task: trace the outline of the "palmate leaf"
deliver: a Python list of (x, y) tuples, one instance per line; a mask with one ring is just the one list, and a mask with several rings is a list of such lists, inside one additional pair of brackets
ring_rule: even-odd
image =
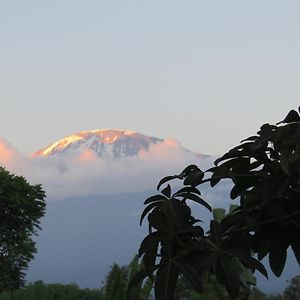
[(194, 289), (200, 293), (202, 292), (201, 288), (202, 284), (202, 280), (201, 273), (191, 264), (187, 262), (183, 259), (178, 259), (180, 260), (175, 260), (174, 263), (177, 268), (180, 272), (188, 281), (194, 288)]
[(167, 201), (164, 202), (162, 206), (162, 210), (167, 219), (167, 223), (173, 228), (173, 227), (179, 230), (181, 228), (185, 227), (185, 226), (188, 222), (191, 216), (191, 209), (187, 206), (185, 202), (183, 202), (177, 199), (172, 198), (171, 200)]
[(192, 226), (192, 224), (188, 224), (190, 225), (183, 227), (183, 228), (178, 230), (177, 233), (182, 236), (183, 235), (185, 237), (195, 237), (199, 238), (204, 236), (204, 229), (200, 226)]
[[(225, 286), (232, 299), (236, 298), (239, 293), (244, 293), (243, 284), (247, 288), (248, 282), (242, 271), (246, 267), (248, 272), (257, 270), (267, 277), (267, 271), (260, 262), (250, 255), (252, 249), (259, 259), (269, 254), (270, 267), (276, 276), (280, 276), (285, 265), (288, 246), (291, 246), (300, 264), (299, 222), (296, 216), (291, 221), (290, 214), (298, 210), (298, 205), (300, 185), (300, 147), (300, 118), (297, 112), (291, 111), (283, 121), (283, 126), (276, 126), (268, 124), (263, 125), (257, 135), (248, 138), (215, 161), (215, 167), (203, 172), (195, 165), (191, 165), (184, 169), (180, 174), (163, 178), (158, 185), (159, 190), (163, 184), (162, 195), (158, 195), (148, 198), (144, 203), (152, 206), (146, 208), (143, 218), (148, 214), (149, 226), (165, 236), (166, 240), (151, 237), (143, 243), (141, 253), (145, 260), (149, 259), (148, 267), (152, 268), (159, 259), (164, 262), (159, 265), (160, 280), (157, 280), (157, 289), (156, 294), (163, 300), (171, 298), (173, 292), (168, 288), (173, 285), (167, 284), (167, 289), (163, 289), (166, 283), (162, 278), (170, 271), (174, 267), (175, 273), (183, 273), (194, 286), (199, 288), (201, 280), (195, 276), (204, 271), (212, 271), (217, 277), (219, 282)], [(192, 220), (192, 212), (185, 210), (189, 200), (197, 202), (211, 210), (210, 206), (200, 197), (201, 193), (195, 186), (209, 181), (212, 187), (224, 178), (232, 179), (233, 185), (231, 192), (231, 198), (240, 197), (240, 206), (223, 218), (220, 213), (219, 222), (212, 222), (210, 230), (206, 236), (202, 229), (197, 231)], [(184, 187), (171, 196), (171, 186), (165, 183), (175, 178), (183, 180)], [(168, 269), (165, 255), (173, 255)], [(203, 179), (206, 172), (212, 172), (211, 177)], [(279, 232), (282, 227), (284, 232)]]
[(165, 235), (161, 233), (156, 231), (147, 235), (142, 242), (139, 249), (139, 256), (140, 256), (147, 252), (153, 252), (157, 253), (157, 249), (159, 242), (160, 242), (165, 239)]
[(219, 282), (220, 283), (224, 285), (231, 299), (236, 299), (238, 295), (241, 282), (239, 277), (239, 273), (237, 272), (236, 267), (232, 260), (232, 258), (226, 255), (219, 255), (215, 264), (215, 273), (217, 278)]
[(154, 228), (159, 231), (164, 233), (168, 233), (170, 229), (165, 216), (158, 210), (153, 210), (148, 216), (148, 220), (150, 227)]
[(245, 217), (242, 213), (238, 212), (234, 212), (236, 213), (231, 213), (225, 216), (221, 221), (222, 227), (224, 231), (225, 232), (229, 230), (229, 233), (231, 228), (231, 227), (235, 227), (241, 223), (243, 220), (244, 222)]
[(202, 253), (206, 253), (215, 251), (215, 245), (207, 238), (200, 238), (200, 239), (193, 243), (191, 243), (188, 245), (187, 245), (176, 252), (176, 258), (180, 258), (191, 255), (191, 254), (195, 252), (200, 254), (200, 252)]
[(156, 274), (155, 284), (154, 285), (155, 299), (158, 300), (173, 300), (176, 288), (176, 286), (179, 274), (178, 270), (175, 266), (172, 260), (162, 259), (160, 266)]
[(210, 271), (212, 268), (218, 256), (218, 253), (215, 248), (214, 250), (204, 251), (202, 251), (196, 254), (194, 258), (193, 263), (194, 267), (201, 272)]
[(258, 261), (258, 260), (254, 258), (249, 254), (242, 252), (236, 249), (235, 250), (231, 250), (230, 252), (232, 255), (237, 257), (247, 268), (250, 268), (254, 273), (254, 270), (257, 270), (268, 279), (268, 275), (267, 271), (263, 265), (263, 264)]

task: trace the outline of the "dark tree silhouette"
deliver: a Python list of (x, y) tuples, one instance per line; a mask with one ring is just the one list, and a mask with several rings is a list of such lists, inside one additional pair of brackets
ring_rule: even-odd
[[(160, 193), (145, 200), (146, 207), (141, 216), (141, 223), (147, 215), (149, 226), (149, 233), (141, 243), (139, 253), (145, 266), (136, 277), (136, 281), (155, 274), (155, 296), (157, 300), (173, 300), (179, 275), (183, 275), (200, 294), (204, 274), (210, 273), (225, 287), (231, 299), (237, 299), (246, 288), (250, 294), (250, 284), (245, 276), (245, 267), (253, 272), (257, 270), (267, 277), (267, 272), (261, 261), (265, 256), (269, 257), (270, 268), (275, 275), (279, 277), (284, 269), (287, 255), (287, 249), (290, 245), (300, 265), (300, 115), (293, 109), (284, 120), (275, 125), (265, 124), (261, 127), (257, 134), (246, 139), (215, 161), (215, 166), (205, 171), (200, 170), (197, 166), (191, 165), (184, 169), (181, 174), (165, 177), (159, 182), (157, 190), (164, 186)], [(220, 220), (211, 220), (209, 233), (205, 232), (191, 212), (189, 201), (198, 202), (204, 209), (213, 210), (201, 196), (201, 185), (209, 182), (212, 188), (224, 179), (230, 179), (233, 184), (230, 194), (231, 199), (240, 198), (240, 203), (233, 211)], [(175, 179), (183, 181), (183, 188), (173, 193), (171, 187), (167, 182)], [(242, 297), (247, 300), (247, 294)]]
[(284, 292), (284, 296), (289, 300), (299, 300), (300, 298), (300, 275), (293, 277), (290, 281), (288, 287), (286, 288)]
[(40, 185), (31, 185), (22, 177), (11, 174), (0, 166), (0, 292), (4, 290), (12, 290), (21, 287), (24, 283), (25, 270), (27, 269), (29, 261), (33, 258), (33, 254), (36, 252), (35, 243), (32, 239), (32, 235), (37, 233), (37, 229), (39, 229), (39, 219), (44, 215), (45, 207), (45, 194)]

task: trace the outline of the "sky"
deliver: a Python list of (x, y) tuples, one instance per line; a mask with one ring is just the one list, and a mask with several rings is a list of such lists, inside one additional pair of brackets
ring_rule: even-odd
[(283, 119), (290, 109), (297, 109), (300, 103), (300, 37), (300, 0), (184, 0), (8, 0), (0, 0), (0, 163), (16, 174), (22, 174), (33, 183), (42, 183), (48, 198), (79, 196), (96, 193), (108, 193), (111, 186), (116, 187), (116, 192), (132, 191), (132, 184), (142, 189), (154, 187), (162, 176), (173, 174), (193, 161), (193, 157), (187, 157), (176, 142), (171, 148), (167, 143), (162, 145), (163, 152), (154, 147), (145, 156), (125, 159), (118, 166), (115, 161), (93, 160), (84, 163), (80, 160), (62, 160), (58, 158), (34, 159), (26, 156), (66, 136), (85, 130), (112, 128), (121, 128), (172, 141), (177, 140), (187, 149), (204, 154), (219, 155), (238, 144), (241, 140), (256, 133), (260, 126), (267, 122), (274, 123)]
[(21, 152), (31, 153), (73, 133), (84, 130), (110, 128), (122, 128), (161, 138), (171, 138), (179, 141), (188, 149), (206, 154), (221, 154), (256, 132), (263, 123), (280, 121), (291, 108), (297, 109), (300, 102), (300, 41), (299, 37), (300, 21), (300, 2), (288, 0), (219, 1), (137, 0), (121, 1), (37, 0), (0, 0), (0, 136)]

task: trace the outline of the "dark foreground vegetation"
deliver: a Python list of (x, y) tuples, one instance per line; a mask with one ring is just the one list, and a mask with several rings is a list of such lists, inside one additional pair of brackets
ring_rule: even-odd
[[(157, 187), (159, 193), (147, 199), (144, 204), (146, 205), (141, 217), (141, 222), (147, 217), (149, 232), (140, 245), (139, 254), (142, 259), (143, 267), (131, 282), (127, 299), (131, 298), (130, 289), (145, 278), (153, 278), (155, 300), (174, 300), (178, 281), (181, 276), (200, 294), (204, 294), (203, 283), (207, 276), (213, 276), (219, 285), (223, 286), (231, 299), (248, 299), (254, 284), (249, 274), (258, 271), (268, 278), (268, 274), (261, 260), (267, 256), (270, 268), (275, 276), (280, 277), (285, 267), (288, 247), (291, 248), (300, 265), (300, 117), (297, 111), (293, 110), (278, 124), (263, 124), (257, 134), (247, 138), (215, 161), (214, 166), (204, 171), (193, 165), (186, 167), (180, 174), (167, 176), (160, 181)], [(229, 180), (233, 183), (229, 198), (240, 200), (239, 205), (225, 216), (219, 219), (211, 219), (209, 232), (204, 231), (200, 216), (193, 215), (190, 204), (191, 201), (212, 212), (211, 206), (202, 198), (201, 191), (203, 184), (210, 184), (211, 189), (223, 180)], [(169, 183), (174, 180), (182, 182), (182, 188), (174, 191)]]
[(11, 290), (16, 289), (23, 286), (25, 282), (24, 277), (30, 261), (34, 256), (34, 254), (37, 250), (32, 236), (36, 234), (40, 223), (40, 218), (45, 214), (45, 194), (40, 185), (30, 185), (24, 177), (14, 175), (5, 170), (4, 168), (0, 167), (0, 291)]
[[(65, 285), (61, 284), (46, 284), (41, 281), (38, 281), (23, 288), (16, 290), (13, 292), (4, 292), (0, 294), (0, 300), (124, 300), (126, 293), (126, 278), (128, 275), (128, 269), (114, 264), (109, 273), (103, 286), (99, 289), (81, 289), (75, 284), (69, 284)], [(211, 278), (203, 287), (203, 293), (201, 294), (197, 293), (188, 283), (183, 277), (179, 277), (174, 297), (174, 300), (231, 300), (224, 288), (218, 284), (215, 278)], [(300, 300), (300, 276), (296, 276), (291, 280), (289, 285), (286, 289), (283, 294), (273, 295), (266, 295), (257, 289), (253, 288), (249, 297), (249, 300)], [(154, 299), (153, 295), (149, 294), (133, 299), (136, 300), (150, 300)]]

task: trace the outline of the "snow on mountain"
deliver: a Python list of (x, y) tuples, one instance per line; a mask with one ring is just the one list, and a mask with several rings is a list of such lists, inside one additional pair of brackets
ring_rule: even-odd
[(153, 137), (149, 137), (136, 132), (119, 129), (106, 129), (102, 130), (83, 131), (64, 138), (54, 143), (47, 147), (36, 152), (34, 156), (41, 156), (60, 155), (81, 153), (86, 150), (91, 150), (99, 156), (126, 157), (135, 155), (142, 151), (147, 151), (151, 144), (155, 144), (163, 142), (163, 139)]
[[(166, 140), (154, 137), (150, 137), (137, 132), (120, 129), (104, 129), (100, 130), (83, 131), (64, 138), (52, 144), (47, 147), (36, 152), (33, 156), (45, 156), (79, 154), (87, 150), (93, 151), (97, 156), (104, 157), (113, 157), (117, 158), (134, 156), (143, 151), (148, 151), (151, 145), (157, 145), (166, 141)], [(208, 156), (194, 153), (197, 158), (206, 158)], [(193, 153), (183, 148), (182, 148), (185, 151)]]
[(211, 167), (214, 157), (202, 155), (184, 148), (181, 143), (171, 139), (162, 139), (151, 137), (135, 132), (117, 129), (84, 131), (64, 138), (30, 156), (20, 153), (12, 148), (6, 143), (0, 143), (0, 164), (15, 174), (24, 176), (34, 184), (42, 184), (50, 201), (59, 200), (70, 197), (103, 194), (115, 194), (127, 192), (139, 192), (151, 189), (161, 177), (171, 174), (179, 174), (188, 164), (197, 164), (201, 169), (205, 170)]

